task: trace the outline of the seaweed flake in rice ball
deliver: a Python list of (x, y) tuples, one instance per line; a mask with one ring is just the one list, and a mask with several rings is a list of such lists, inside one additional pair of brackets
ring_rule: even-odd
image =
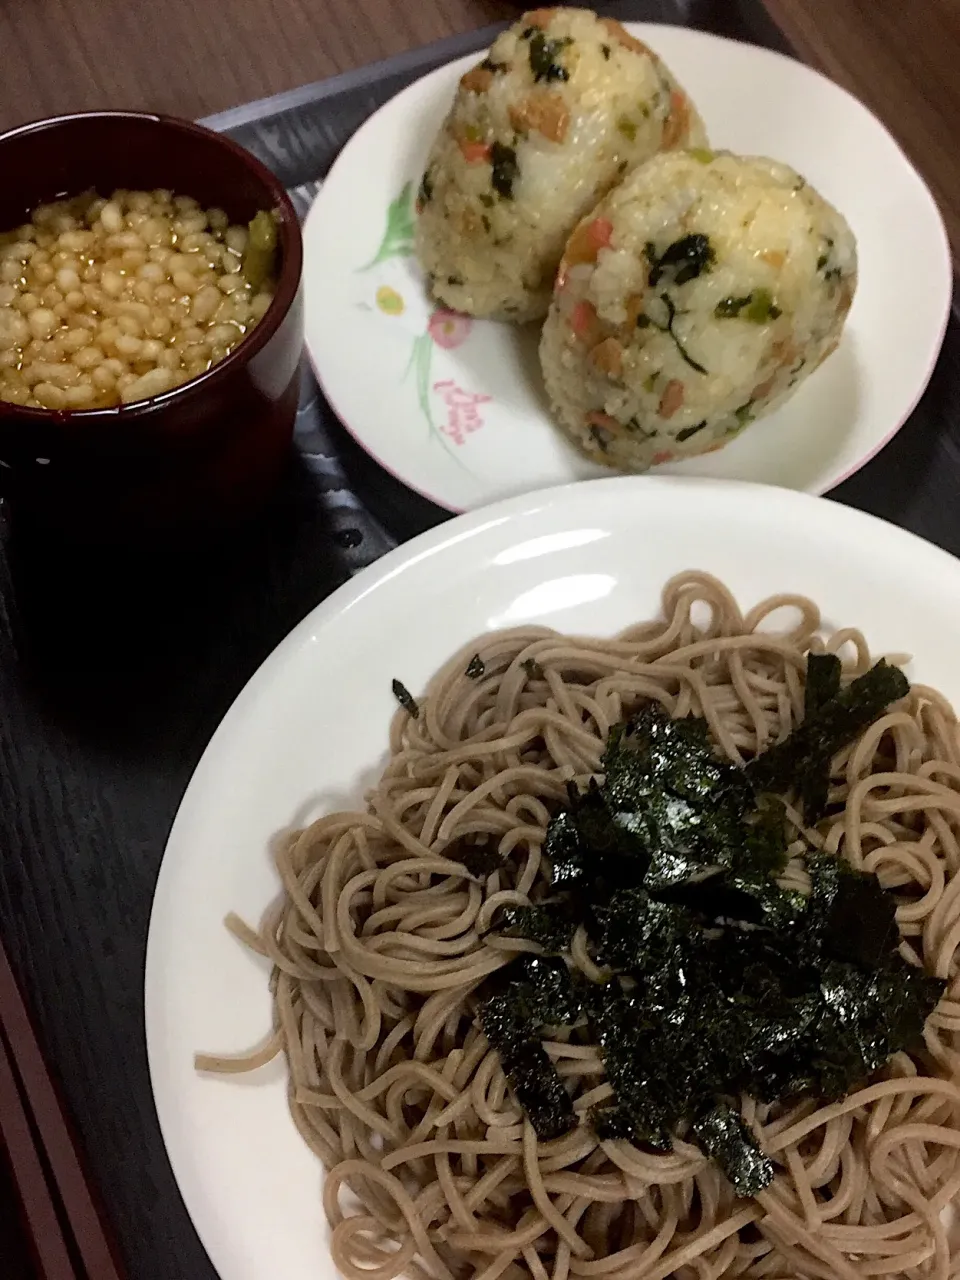
[(663, 148), (704, 145), (706, 137), (697, 111), (657, 56), (616, 22), (579, 9), (543, 9), (529, 13), (496, 40), (485, 59), (463, 76), (452, 108), (431, 151), (418, 196), (418, 253), (436, 300), (453, 309), (476, 316), (525, 321), (545, 316), (564, 243), (580, 218), (627, 172)]
[(855, 238), (843, 217), (788, 166), (763, 158), (745, 158), (726, 153), (680, 152), (658, 155), (627, 178), (575, 230), (565, 250), (541, 344), (541, 360), (548, 393), (559, 424), (595, 460), (631, 471), (720, 448), (756, 419), (778, 407), (837, 347), (858, 279)]

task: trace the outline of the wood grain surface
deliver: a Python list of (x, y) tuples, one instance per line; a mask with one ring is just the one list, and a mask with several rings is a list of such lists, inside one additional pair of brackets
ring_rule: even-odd
[(514, 15), (519, 7), (508, 0), (157, 0), (135, 4), (125, 0), (2, 0), (0, 7), (0, 131), (30, 119), (65, 112), (106, 107), (151, 109), (194, 118), (373, 62), (450, 35), (465, 32)]
[(880, 116), (929, 183), (943, 211), (953, 250), (955, 268), (960, 265), (960, 151), (956, 145), (960, 118), (960, 81), (955, 70), (960, 43), (960, 5), (954, 0), (812, 0), (762, 0), (798, 54), (859, 97)]
[[(124, 0), (8, 0), (0, 5), (0, 131), (38, 116), (102, 107), (153, 109), (194, 118), (347, 70), (514, 15), (521, 6), (506, 0), (238, 0), (162, 0), (134, 5)], [(943, 207), (956, 258), (960, 262), (960, 154), (954, 142), (960, 130), (960, 80), (955, 73), (955, 56), (960, 44), (960, 5), (954, 0), (762, 0), (797, 52), (858, 95), (884, 120), (929, 182)], [(686, 9), (711, 8), (717, 15), (761, 0), (690, 0)]]

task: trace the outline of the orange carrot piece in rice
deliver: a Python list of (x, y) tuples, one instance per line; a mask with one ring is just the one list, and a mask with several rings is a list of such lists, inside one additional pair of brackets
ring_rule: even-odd
[(623, 348), (616, 338), (610, 337), (603, 340), (592, 349), (588, 358), (591, 364), (600, 372), (615, 378), (622, 374), (623, 364)]
[(585, 422), (587, 426), (596, 427), (618, 433), (622, 430), (622, 425), (616, 418), (598, 411), (590, 411), (585, 416)]
[(561, 96), (553, 91), (545, 89), (534, 89), (520, 100), (509, 107), (509, 118), (514, 128), (520, 133), (539, 132), (545, 139), (558, 143), (564, 141), (569, 128), (570, 112)]
[(491, 156), (491, 143), (469, 141), (461, 138), (458, 142), (461, 152), (468, 163), (477, 163), (489, 161)]
[(690, 121), (690, 105), (686, 95), (676, 88), (671, 94), (670, 103), (670, 112), (664, 124), (662, 143), (663, 149), (672, 149), (685, 141)]
[(606, 218), (600, 217), (579, 225), (573, 233), (565, 250), (563, 264), (564, 268), (584, 263), (592, 264), (596, 262), (600, 250), (610, 245), (613, 228), (612, 222)]
[(479, 63), (461, 77), (460, 84), (461, 88), (467, 91), (477, 93), (485, 93), (493, 82), (493, 72)]
[(625, 305), (626, 319), (624, 326), (624, 334), (628, 342), (636, 328), (638, 320), (644, 309), (645, 298), (643, 294), (633, 294), (627, 298)]
[(671, 379), (664, 388), (658, 408), (658, 413), (661, 418), (669, 419), (683, 406), (685, 395), (685, 384), (677, 379)]
[(558, 11), (556, 8), (540, 8), (524, 14), (520, 21), (526, 26), (534, 26), (542, 29), (546, 27)]
[(655, 57), (649, 47), (640, 40), (629, 33), (619, 21), (611, 18), (600, 18), (601, 23), (614, 40), (622, 46), (635, 52)]
[(598, 326), (598, 316), (595, 308), (589, 301), (581, 300), (576, 303), (572, 309), (570, 319), (570, 328), (578, 338), (589, 339), (595, 336)]

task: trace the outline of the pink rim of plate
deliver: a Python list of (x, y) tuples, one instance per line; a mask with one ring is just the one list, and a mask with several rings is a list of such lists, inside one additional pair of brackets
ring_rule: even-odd
[[(900, 420), (880, 442), (838, 478), (829, 488), (818, 490), (818, 496), (831, 491), (849, 479), (865, 466), (886, 447), (910, 419), (926, 391), (938, 363), (953, 310), (953, 280), (951, 275), (950, 295), (931, 360), (920, 384), (914, 399)], [(941, 217), (941, 227), (946, 241), (946, 232)], [(947, 254), (950, 259), (949, 243), (947, 240)], [(935, 206), (939, 216), (939, 207)]]
[(354, 428), (340, 410), (325, 385), (314, 358), (310, 343), (306, 342), (306, 349), (310, 366), (322, 394), (340, 423), (360, 448), (384, 471), (404, 487), (411, 490), (440, 508), (454, 515), (464, 514), (471, 508), (460, 508), (438, 498), (412, 481), (405, 478), (379, 457)]

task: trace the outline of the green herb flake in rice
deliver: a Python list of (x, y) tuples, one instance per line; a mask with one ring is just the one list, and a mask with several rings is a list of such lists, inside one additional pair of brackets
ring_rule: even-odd
[(758, 288), (749, 294), (738, 297), (727, 297), (717, 304), (714, 313), (718, 319), (733, 318), (740, 318), (755, 324), (765, 324), (782, 316), (782, 310), (774, 301), (770, 289)]
[(647, 242), (646, 255), (650, 265), (648, 283), (652, 288), (665, 278), (674, 285), (683, 285), (709, 271), (715, 260), (715, 253), (708, 236), (698, 233), (691, 233), (673, 242), (658, 257), (654, 243)]
[(559, 55), (574, 42), (569, 36), (551, 39), (538, 30), (530, 39), (529, 62), (536, 83), (545, 82), (565, 81), (569, 80), (569, 71), (558, 60)]
[(434, 187), (429, 170), (426, 170), (423, 175), (419, 186), (417, 200), (417, 207), (418, 211), (422, 211), (425, 206), (430, 202), (433, 196)]
[(678, 442), (683, 442), (692, 437), (707, 427), (708, 423), (704, 420), (696, 425), (684, 428), (677, 432), (676, 438)]
[(675, 331), (674, 324), (678, 312), (675, 304), (669, 294), (665, 293), (659, 294), (659, 300), (665, 306), (667, 319), (665, 323), (658, 322), (655, 318), (646, 313), (641, 313), (637, 319), (637, 327), (643, 329), (654, 328), (665, 334), (669, 335), (684, 362), (700, 374), (707, 375), (708, 369), (691, 356), (685, 345)]

